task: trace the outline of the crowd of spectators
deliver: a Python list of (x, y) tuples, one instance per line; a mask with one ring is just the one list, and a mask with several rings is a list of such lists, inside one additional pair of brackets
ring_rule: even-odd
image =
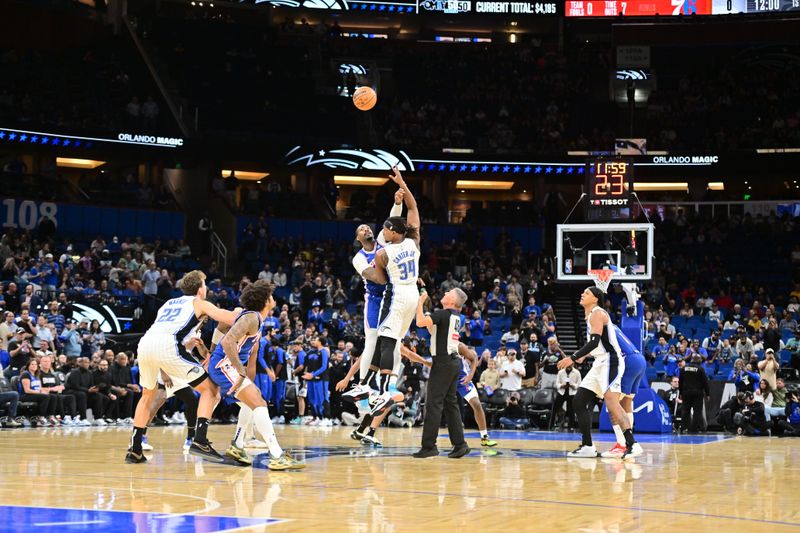
[[(80, 45), (68, 46), (55, 50), (18, 49), (10, 48), (0, 50), (0, 68), (4, 73), (3, 81), (0, 85), (0, 118), (4, 125), (61, 131), (79, 132), (130, 131), (136, 133), (174, 131), (175, 125), (161, 118), (156, 88), (137, 56), (118, 37), (102, 36)], [(42, 83), (42, 72), (47, 72), (47, 83)]]
[(797, 146), (800, 141), (800, 108), (791, 96), (800, 90), (800, 49), (796, 46), (757, 46), (749, 48), (736, 47), (705, 50), (702, 54), (688, 56), (676, 53), (673, 47), (656, 48), (653, 53), (653, 64), (658, 74), (658, 89), (651, 94), (646, 111), (648, 145), (653, 148), (680, 151), (703, 149), (715, 152), (748, 149)]
[[(652, 282), (640, 287), (645, 304), (646, 354), (651, 362), (650, 379), (680, 380), (681, 368), (699, 355), (708, 378), (733, 382), (739, 391), (765, 399), (780, 388), (778, 377), (794, 378), (781, 369), (800, 368), (799, 285), (791, 276), (800, 265), (800, 248), (795, 247), (794, 219), (745, 215), (712, 220), (680, 211), (658, 223), (659, 268)], [(140, 239), (106, 242), (101, 236), (83, 246), (68, 240), (59, 245), (45, 235), (8, 232), (0, 241), (4, 308), (8, 326), (0, 325), (7, 342), (16, 342), (4, 364), (11, 376), (32, 371), (25, 367), (33, 355), (54, 357), (53, 368), (72, 370), (79, 357), (87, 357), (90, 371), (96, 370), (106, 351), (89, 322), (70, 323), (72, 303), (86, 299), (114, 302), (128, 301), (139, 307), (145, 324), (161, 302), (174, 294), (176, 272), (156, 267), (191, 257), (191, 250), (183, 243), (145, 243)], [(532, 397), (525, 390), (555, 388), (555, 401), (568, 407), (570, 392), (578, 385), (583, 370), (560, 372), (555, 365), (566, 355), (558, 340), (552, 277), (535, 254), (526, 253), (503, 232), (491, 250), (480, 250), (467, 241), (435, 247), (425, 246), (420, 276), (429, 288), (435, 306), (445, 291), (459, 286), (469, 295), (463, 318), (462, 339), (476, 350), (480, 360), (473, 379), (486, 402), (499, 389), (528, 409)], [(282, 350), (285, 367), (293, 367), (299, 353), (312, 351), (317, 344), (330, 350), (326, 377), (330, 399), (323, 416), (305, 419), (310, 423), (330, 423), (348, 412), (335, 387), (363, 346), (363, 282), (349, 265), (356, 248), (349, 242), (305, 242), (301, 238), (273, 239), (265, 218), (245, 252), (265, 261), (234, 283), (223, 278), (216, 264), (207, 265), (209, 299), (224, 309), (235, 309), (241, 289), (253, 279), (272, 281), (279, 306), (271, 322), (270, 353)], [(417, 418), (424, 396), (426, 369), (408, 363), (410, 411), (397, 413), (400, 425)], [(756, 253), (764, 246), (772, 250), (772, 266), (744, 267), (730, 251), (733, 245), (745, 245)], [(405, 341), (422, 356), (429, 353), (427, 333), (419, 330)], [(622, 291), (613, 285), (606, 305), (614, 320), (620, 319)], [(509, 428), (525, 425), (511, 404), (508, 413), (490, 419)], [(72, 403), (41, 403), (42, 416), (65, 416)], [(127, 408), (97, 404), (99, 413), (113, 413), (129, 414)], [(28, 395), (36, 384), (25, 381), (21, 390)], [(233, 413), (223, 410), (216, 415), (226, 421)], [(772, 407), (777, 427), (779, 402)], [(562, 422), (570, 426), (572, 417), (567, 411)]]

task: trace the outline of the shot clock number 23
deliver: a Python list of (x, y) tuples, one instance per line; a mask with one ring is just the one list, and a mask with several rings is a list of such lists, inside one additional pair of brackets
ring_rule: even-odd
[(607, 197), (616, 198), (626, 196), (626, 183), (630, 178), (629, 174), (631, 165), (627, 162), (611, 161), (602, 161), (593, 163), (593, 172), (589, 172), (590, 180), (590, 193), (593, 198), (600, 198)]

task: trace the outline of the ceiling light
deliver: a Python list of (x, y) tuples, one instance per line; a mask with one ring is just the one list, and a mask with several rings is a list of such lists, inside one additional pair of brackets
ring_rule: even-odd
[(376, 177), (355, 176), (337, 175), (333, 177), (335, 185), (348, 185), (371, 186), (381, 186), (388, 182), (388, 178)]
[(688, 182), (634, 182), (634, 191), (688, 191)]
[(258, 181), (270, 175), (269, 173), (252, 171), (223, 169), (221, 172), (221, 178), (227, 178), (231, 177), (232, 172), (235, 178), (241, 180), (254, 181)]
[(473, 189), (496, 190), (510, 190), (514, 185), (514, 181), (486, 181), (464, 180), (458, 180), (456, 183), (456, 187), (462, 189)]
[(720, 191), (724, 191), (725, 189), (724, 182), (708, 182), (707, 186), (709, 190)]
[(106, 161), (102, 161), (87, 159), (67, 158), (57, 157), (56, 162), (58, 167), (88, 169), (94, 169), (107, 163)]

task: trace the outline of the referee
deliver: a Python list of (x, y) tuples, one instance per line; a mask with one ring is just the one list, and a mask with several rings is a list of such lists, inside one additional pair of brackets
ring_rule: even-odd
[(455, 288), (445, 294), (441, 301), (443, 309), (424, 315), (423, 306), (428, 294), (423, 290), (419, 299), (416, 315), (416, 327), (427, 327), (431, 333), (431, 353), (433, 360), (428, 385), (421, 449), (412, 455), (416, 458), (424, 458), (438, 456), (438, 451), (436, 442), (443, 411), (447, 422), (449, 438), (454, 447), (447, 457), (459, 458), (469, 453), (470, 449), (465, 442), (463, 426), (458, 402), (457, 389), (459, 374), (462, 364), (458, 354), (459, 332), (461, 323), (460, 312), (467, 299), (466, 293), (460, 289)]

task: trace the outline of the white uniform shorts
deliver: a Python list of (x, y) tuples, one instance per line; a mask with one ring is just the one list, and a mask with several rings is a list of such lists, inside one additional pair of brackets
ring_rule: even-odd
[(176, 392), (184, 388), (190, 387), (187, 381), (176, 378), (170, 378), (172, 382), (172, 386), (168, 387), (164, 384), (159, 373), (159, 376), (157, 382), (159, 386), (163, 386), (166, 393), (166, 396), (168, 399), (174, 396)]
[(159, 380), (161, 369), (175, 382), (191, 384), (198, 384), (206, 377), (207, 373), (200, 363), (186, 359), (180, 355), (175, 336), (167, 334), (147, 334), (139, 341), (137, 357), (140, 373), (140, 383), (143, 388), (152, 390), (156, 388)]
[(595, 358), (593, 365), (581, 382), (580, 387), (584, 388), (591, 391), (599, 398), (603, 398), (606, 392), (612, 392), (621, 393), (621, 382), (624, 371), (624, 359), (613, 354), (608, 355)]
[(404, 337), (415, 317), (419, 296), (419, 292), (416, 285), (394, 285), (388, 284), (386, 288), (382, 303), (379, 324), (377, 329), (378, 335), (400, 340)]

